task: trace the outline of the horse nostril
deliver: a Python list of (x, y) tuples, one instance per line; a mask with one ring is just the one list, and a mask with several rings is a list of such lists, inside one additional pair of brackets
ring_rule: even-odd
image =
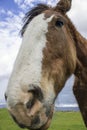
[(40, 119), (39, 116), (37, 116), (32, 120), (31, 124), (32, 126), (40, 123)]
[(26, 104), (27, 109), (31, 109), (33, 106), (35, 102), (35, 101), (34, 97), (33, 99), (30, 99)]
[(43, 93), (40, 87), (36, 85), (32, 84), (30, 84), (29, 87), (28, 93), (29, 92), (33, 93), (34, 97), (40, 101), (42, 102), (44, 97), (43, 94)]

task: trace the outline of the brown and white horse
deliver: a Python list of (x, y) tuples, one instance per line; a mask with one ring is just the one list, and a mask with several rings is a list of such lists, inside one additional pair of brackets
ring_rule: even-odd
[(32, 130), (46, 130), (49, 126), (52, 118), (53, 112), (54, 102), (56, 97), (63, 88), (66, 81), (70, 76), (72, 74), (76, 75), (75, 76), (74, 93), (78, 102), (84, 121), (87, 127), (87, 43), (86, 39), (81, 36), (72, 23), (66, 14), (66, 12), (70, 10), (71, 6), (71, 0), (60, 0), (56, 7), (50, 7), (46, 5), (40, 4), (25, 15), (25, 23), (21, 31), (23, 38), (22, 44), (17, 58), (14, 67), (8, 86), (6, 93), (7, 106), (10, 113), (13, 118), (18, 125), (22, 128), (28, 128)]

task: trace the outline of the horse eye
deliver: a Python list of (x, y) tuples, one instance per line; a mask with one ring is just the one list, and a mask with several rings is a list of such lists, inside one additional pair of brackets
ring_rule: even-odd
[(55, 25), (58, 27), (62, 27), (64, 25), (63, 21), (57, 20), (59, 21), (56, 21)]

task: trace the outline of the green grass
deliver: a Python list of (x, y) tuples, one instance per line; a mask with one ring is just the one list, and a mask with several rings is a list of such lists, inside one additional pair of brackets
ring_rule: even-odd
[[(53, 118), (50, 128), (47, 130), (87, 130), (87, 129), (84, 124), (81, 116), (79, 112), (55, 112)], [(9, 112), (5, 109), (0, 109), (0, 130), (23, 130), (19, 128), (14, 122), (8, 113)], [(25, 130), (27, 130), (26, 128)]]

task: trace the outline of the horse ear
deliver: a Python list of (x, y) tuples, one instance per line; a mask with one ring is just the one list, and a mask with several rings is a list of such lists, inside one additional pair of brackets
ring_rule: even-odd
[(80, 111), (82, 115), (84, 122), (87, 128), (87, 72), (84, 68), (80, 62), (78, 62), (77, 65), (75, 73), (75, 81), (74, 85), (73, 90), (75, 96), (80, 109)]
[(71, 6), (71, 4), (72, 0), (60, 0), (57, 5), (54, 9), (54, 10), (59, 11), (63, 13), (65, 13), (70, 10)]

